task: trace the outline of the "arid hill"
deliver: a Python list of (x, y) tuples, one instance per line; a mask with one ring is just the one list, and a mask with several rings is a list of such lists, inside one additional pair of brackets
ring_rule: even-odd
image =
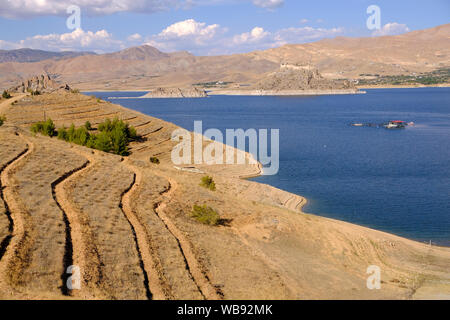
[[(119, 106), (77, 93), (63, 91), (34, 96), (20, 94), (11, 99), (0, 101), (0, 114), (6, 115), (6, 121), (0, 128), (0, 298), (11, 299), (286, 299), (450, 299), (450, 249), (431, 246), (381, 232), (343, 222), (302, 213), (301, 208), (307, 202), (304, 198), (272, 187), (238, 178), (259, 173), (259, 165), (231, 165), (173, 166), (170, 155), (175, 143), (171, 138), (175, 125)], [(103, 119), (115, 117), (125, 120), (136, 128), (141, 138), (131, 144), (131, 155), (124, 157), (87, 148), (60, 140), (30, 133), (30, 126), (37, 121), (52, 118), (58, 128), (74, 124), (79, 127), (89, 120), (95, 133)], [(193, 205), (208, 205), (221, 216), (217, 226), (203, 224), (192, 216)], [(367, 285), (367, 267), (375, 265), (381, 268), (381, 290), (368, 290)], [(81, 288), (69, 291), (66, 286), (68, 266), (80, 267)], [(212, 177), (216, 187), (215, 191), (200, 186), (201, 178), (207, 174)], [(160, 163), (151, 162), (149, 157), (156, 157)]]
[(10, 88), (7, 91), (11, 93), (22, 93), (31, 92), (40, 94), (41, 93), (51, 92), (59, 89), (66, 90), (70, 90), (70, 87), (66, 84), (60, 84), (51, 79), (49, 75), (45, 74), (33, 77), (24, 81), (18, 85)]
[(298, 91), (309, 90), (331, 90), (352, 89), (357, 90), (354, 84), (347, 80), (340, 81), (338, 80), (326, 79), (320, 74), (318, 69), (306, 65), (290, 64), (282, 64), (279, 70), (268, 75), (255, 85), (255, 88), (259, 90), (281, 91), (290, 90)]
[(72, 58), (77, 56), (86, 55), (96, 55), (92, 52), (78, 52), (68, 51), (58, 52), (54, 52), (24, 48), (21, 49), (11, 50), (0, 50), (0, 63), (7, 62), (34, 62), (51, 59), (55, 59)]
[(198, 57), (185, 52), (163, 53), (149, 46), (130, 48), (116, 53), (99, 55), (87, 55), (61, 60), (49, 59), (30, 63), (10, 62), (0, 63), (0, 88), (8, 88), (25, 79), (36, 74), (48, 73), (56, 80), (70, 84), (74, 87), (84, 90), (103, 90), (138, 89), (147, 90), (159, 87), (182, 87), (198, 84), (220, 81), (240, 85), (256, 84), (268, 74), (277, 70), (282, 63), (315, 65), (326, 79), (357, 79), (368, 74), (387, 75), (411, 74), (431, 71), (450, 66), (450, 23), (434, 28), (393, 36), (362, 38), (352, 38), (340, 37), (311, 43), (286, 45), (278, 48), (242, 54)]
[(157, 88), (142, 96), (141, 98), (200, 98), (207, 97), (207, 93), (205, 91), (198, 88)]

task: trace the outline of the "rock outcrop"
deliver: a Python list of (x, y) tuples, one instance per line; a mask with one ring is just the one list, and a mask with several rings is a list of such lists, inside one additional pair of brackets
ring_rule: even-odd
[(153, 90), (140, 98), (200, 98), (208, 96), (206, 91), (196, 88), (158, 88)]
[(280, 69), (275, 72), (270, 74), (255, 85), (257, 90), (272, 91), (298, 91), (321, 90), (353, 90), (357, 91), (357, 90), (353, 83), (347, 80), (332, 80), (322, 77), (317, 68), (307, 66), (287, 64), (281, 64)]
[(58, 83), (50, 78), (49, 74), (41, 74), (43, 75), (33, 77), (24, 81), (20, 84), (16, 86), (9, 89), (8, 91), (11, 92), (25, 93), (26, 92), (35, 92), (37, 91), (41, 93), (48, 92), (52, 92), (59, 89), (70, 90), (70, 87), (66, 84), (62, 84)]

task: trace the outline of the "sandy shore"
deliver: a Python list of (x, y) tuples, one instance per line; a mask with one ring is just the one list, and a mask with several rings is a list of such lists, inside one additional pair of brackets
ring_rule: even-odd
[(358, 86), (358, 89), (393, 89), (412, 88), (443, 88), (450, 87), (450, 82), (449, 84), (433, 85), (396, 85), (386, 85), (374, 86), (376, 85), (370, 86)]
[(208, 95), (225, 95), (248, 96), (292, 96), (315, 95), (330, 95), (353, 94), (364, 94), (364, 91), (344, 90), (286, 90), (282, 91), (270, 90), (216, 90), (208, 92)]

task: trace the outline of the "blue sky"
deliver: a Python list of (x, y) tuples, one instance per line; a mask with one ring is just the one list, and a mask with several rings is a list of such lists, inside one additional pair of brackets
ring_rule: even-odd
[[(450, 22), (450, 0), (431, 0), (427, 1), (411, 0), (380, 1), (352, 0), (316, 0), (312, 1), (276, 0), (109, 0), (0, 0), (0, 49), (12, 49), (24, 47), (56, 51), (63, 50), (86, 50), (100, 52), (110, 52), (145, 43), (152, 45), (163, 51), (171, 51), (186, 50), (198, 55), (226, 54), (271, 48), (288, 43), (303, 43), (338, 36), (374, 36), (398, 34), (414, 30), (429, 28)], [(369, 30), (365, 24), (369, 16), (366, 12), (369, 5), (377, 5), (380, 9), (381, 21), (380, 30)], [(69, 29), (65, 23), (69, 15), (66, 11), (70, 5), (77, 5), (80, 9), (80, 29)]]

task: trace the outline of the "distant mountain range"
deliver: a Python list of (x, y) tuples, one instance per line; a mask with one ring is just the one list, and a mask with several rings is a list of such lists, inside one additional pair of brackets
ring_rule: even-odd
[(187, 52), (164, 53), (153, 47), (145, 45), (107, 54), (97, 54), (86, 52), (50, 52), (27, 49), (0, 51), (0, 88), (9, 88), (21, 80), (37, 74), (48, 73), (55, 79), (84, 90), (146, 90), (158, 87), (178, 87), (196, 84), (212, 86), (216, 83), (232, 86), (251, 86), (271, 73), (277, 71), (282, 63), (301, 65), (310, 65), (318, 68), (323, 76), (330, 79), (364, 79), (382, 76), (405, 75), (413, 75), (450, 67), (450, 23), (436, 27), (395, 36), (359, 38), (341, 37), (323, 40), (312, 43), (287, 45), (277, 48), (240, 54), (217, 56), (195, 56)]
[(84, 55), (96, 55), (92, 52), (75, 52), (71, 51), (61, 52), (54, 52), (39, 50), (24, 48), (21, 49), (11, 50), (0, 50), (0, 63), (7, 62), (36, 62), (44, 60), (51, 59), (71, 58)]

